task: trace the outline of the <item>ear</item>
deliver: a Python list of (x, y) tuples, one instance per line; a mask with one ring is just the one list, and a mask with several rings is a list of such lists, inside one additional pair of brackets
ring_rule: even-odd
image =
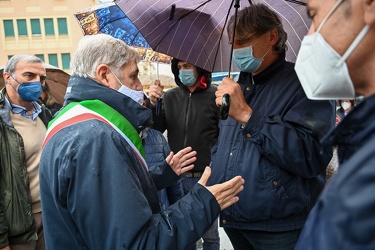
[(364, 17), (366, 24), (370, 24), (374, 29), (375, 21), (375, 0), (365, 0), (364, 3)]
[(4, 82), (8, 84), (9, 84), (10, 80), (11, 82), (11, 77), (9, 73), (8, 72), (4, 72), (3, 74)]
[(96, 81), (103, 85), (109, 87), (108, 73), (110, 73), (109, 67), (105, 64), (100, 64), (97, 68), (95, 72), (96, 76)]
[(277, 43), (278, 39), (278, 32), (277, 28), (274, 28), (274, 29), (270, 31), (270, 46), (274, 46)]

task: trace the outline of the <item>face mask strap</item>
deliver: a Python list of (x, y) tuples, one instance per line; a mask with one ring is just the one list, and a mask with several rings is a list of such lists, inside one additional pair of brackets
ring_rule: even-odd
[(368, 23), (361, 31), (349, 47), (345, 53), (339, 61), (338, 61), (337, 65), (339, 65), (345, 62), (346, 60), (350, 55), (363, 39), (366, 35), (370, 29), (371, 27)]
[(333, 13), (344, 0), (338, 0), (332, 8), (324, 19), (323, 19), (316, 32), (320, 33), (320, 31), (325, 23), (326, 23), (327, 20)]

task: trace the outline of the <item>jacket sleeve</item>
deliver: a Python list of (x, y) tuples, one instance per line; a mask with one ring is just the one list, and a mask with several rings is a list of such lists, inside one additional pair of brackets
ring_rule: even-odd
[(5, 214), (2, 212), (2, 208), (1, 207), (0, 216), (0, 248), (4, 248), (5, 247), (9, 244), (8, 239), (8, 226), (5, 218)]
[(285, 114), (266, 117), (254, 110), (249, 120), (243, 130), (243, 134), (246, 139), (252, 141), (258, 148), (261, 153), (276, 165), (286, 170), (302, 177), (309, 178), (322, 173), (326, 168), (332, 156), (332, 148), (329, 146), (322, 146), (319, 142), (320, 138), (330, 130), (334, 128), (335, 122), (335, 106), (333, 101), (313, 101), (306, 98), (303, 98), (291, 108)]
[(167, 129), (167, 125), (165, 117), (164, 108), (164, 102), (162, 97), (155, 106), (152, 106), (149, 99), (146, 100), (146, 104), (147, 108), (151, 109), (152, 113), (153, 120), (153, 124), (152, 128), (161, 132), (162, 134)]
[(86, 244), (88, 249), (184, 249), (197, 240), (205, 232), (218, 216), (220, 208), (214, 196), (205, 188), (197, 184), (190, 194), (162, 213), (153, 213), (149, 198), (154, 192), (157, 200), (157, 193), (152, 187), (152, 181), (147, 170), (137, 163), (133, 152), (115, 132), (111, 134), (101, 134), (97, 128), (96, 130), (101, 140), (94, 139), (88, 140), (82, 137), (79, 144), (76, 139), (69, 145), (62, 145), (65, 152), (61, 152), (64, 157), (64, 168), (60, 171), (58, 184), (60, 203), (65, 204), (74, 223), (71, 228), (80, 240)]

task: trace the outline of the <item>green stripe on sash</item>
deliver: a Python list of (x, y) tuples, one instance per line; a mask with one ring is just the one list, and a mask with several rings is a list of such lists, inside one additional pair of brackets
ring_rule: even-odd
[(128, 120), (117, 111), (108, 105), (98, 100), (86, 100), (79, 102), (73, 102), (67, 105), (64, 109), (59, 112), (57, 117), (56, 117), (49, 123), (49, 127), (53, 123), (61, 116), (76, 105), (80, 105), (87, 108), (96, 113), (102, 116), (108, 120), (124, 133), (135, 146), (139, 151), (145, 159), (145, 154), (140, 136), (135, 129)]

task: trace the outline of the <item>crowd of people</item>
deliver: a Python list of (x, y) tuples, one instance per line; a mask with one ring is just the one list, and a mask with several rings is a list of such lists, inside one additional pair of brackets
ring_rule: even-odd
[[(204, 250), (220, 250), (219, 226), (223, 227), (235, 250), (340, 249), (375, 249), (374, 199), (371, 192), (375, 186), (374, 121), (375, 52), (373, 42), (375, 38), (375, 0), (309, 0), (306, 8), (313, 21), (309, 32), (304, 38), (295, 64), (285, 60), (287, 35), (277, 14), (264, 4), (254, 4), (239, 11), (236, 19), (230, 18), (227, 31), (233, 44), (233, 62), (241, 70), (238, 79), (224, 78), (218, 87), (211, 85), (211, 73), (188, 62), (174, 58), (170, 66), (178, 87), (164, 93), (162, 82), (156, 80), (146, 98), (138, 76), (140, 55), (123, 41), (104, 34), (83, 37), (71, 61), (71, 75), (63, 105), (58, 107), (50, 106), (44, 63), (34, 55), (14, 55), (8, 61), (3, 72), (5, 85), (0, 94), (0, 250), (93, 249), (196, 249), (196, 242), (202, 238)], [(220, 120), (220, 107), (225, 94), (231, 95), (227, 119)], [(365, 97), (356, 105), (355, 96)]]

